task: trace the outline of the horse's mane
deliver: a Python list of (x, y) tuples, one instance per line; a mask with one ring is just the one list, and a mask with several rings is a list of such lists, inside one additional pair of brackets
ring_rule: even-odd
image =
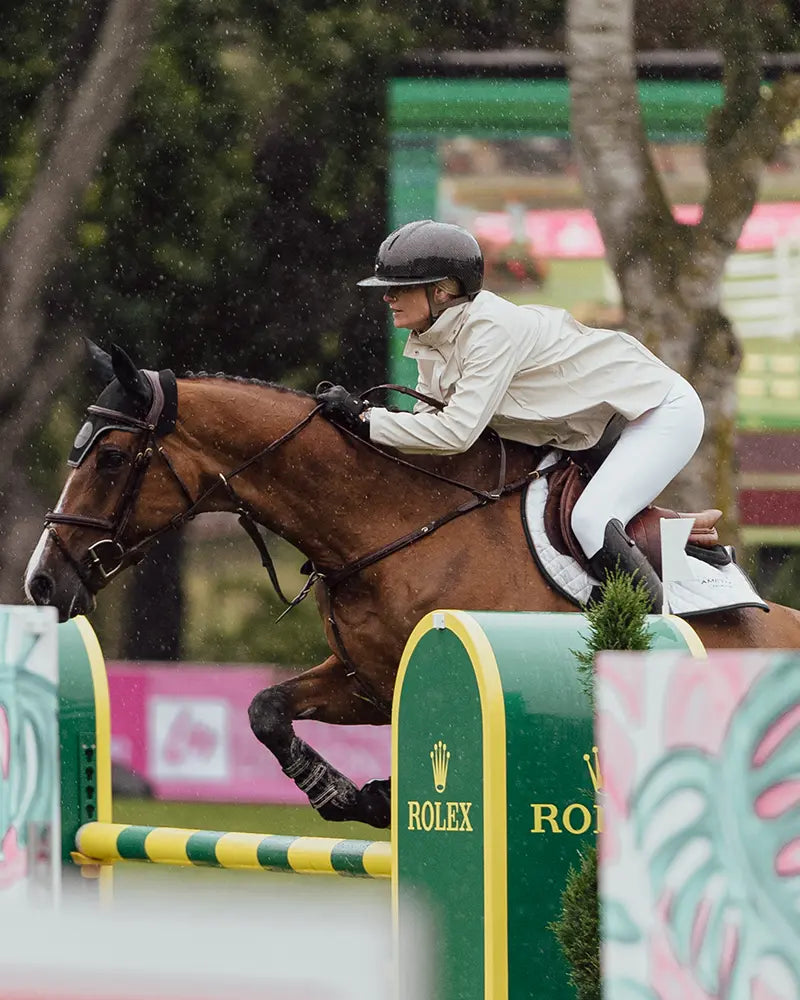
[(180, 377), (189, 380), (198, 380), (215, 379), (260, 387), (294, 395), (303, 398), (311, 398), (309, 393), (279, 384), (270, 382), (256, 378), (232, 375), (222, 372), (207, 372), (203, 371), (195, 372), (189, 371)]

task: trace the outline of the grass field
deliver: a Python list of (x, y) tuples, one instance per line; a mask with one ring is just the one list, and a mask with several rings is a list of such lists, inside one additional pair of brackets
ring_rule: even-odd
[(389, 830), (381, 830), (359, 823), (333, 823), (325, 821), (312, 808), (301, 806), (256, 805), (196, 802), (171, 802), (158, 800), (117, 798), (114, 802), (113, 821), (117, 823), (267, 834), (315, 836), (340, 839), (389, 840)]

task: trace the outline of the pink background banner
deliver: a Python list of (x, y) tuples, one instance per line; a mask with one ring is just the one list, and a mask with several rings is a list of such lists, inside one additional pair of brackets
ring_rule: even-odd
[[(307, 800), (281, 770), (272, 756), (253, 736), (248, 721), (247, 707), (255, 693), (289, 676), (273, 668), (225, 665), (175, 665), (109, 662), (108, 671), (111, 704), (112, 760), (145, 779), (158, 799), (305, 804)], [(297, 733), (358, 785), (374, 778), (387, 778), (390, 773), (390, 727), (333, 726), (307, 721), (295, 724)]]
[[(540, 257), (567, 258), (600, 258), (604, 256), (604, 246), (593, 215), (588, 209), (528, 210), (524, 216), (524, 230), (530, 245), (530, 253)], [(800, 238), (800, 202), (767, 202), (757, 204), (745, 224), (738, 245), (739, 251), (764, 251), (773, 249), (775, 244), (788, 237)], [(478, 213), (471, 227), (478, 238), (504, 246), (513, 239), (512, 217), (506, 212)], [(676, 221), (693, 226), (701, 220), (701, 207), (697, 205), (676, 205), (673, 210)]]

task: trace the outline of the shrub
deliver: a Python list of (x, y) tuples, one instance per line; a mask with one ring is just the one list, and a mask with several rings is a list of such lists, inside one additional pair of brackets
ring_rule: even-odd
[[(575, 987), (578, 1000), (601, 1000), (600, 937), (596, 846), (580, 854), (580, 866), (570, 868), (561, 900), (561, 916), (549, 926), (558, 941), (569, 967), (570, 980)], [(646, 618), (650, 605), (646, 590), (641, 582), (634, 582), (628, 574), (617, 571), (608, 576), (601, 588), (601, 599), (584, 609), (589, 629), (585, 651), (574, 651), (582, 683), (592, 707), (594, 703), (594, 661), (598, 652), (606, 650), (648, 650), (653, 639), (647, 628)]]

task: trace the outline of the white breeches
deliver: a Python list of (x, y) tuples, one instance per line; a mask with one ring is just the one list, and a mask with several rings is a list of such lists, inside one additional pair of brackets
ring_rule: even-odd
[(592, 557), (603, 545), (605, 528), (609, 520), (616, 517), (624, 526), (641, 510), (654, 500), (690, 460), (701, 440), (704, 427), (704, 415), (701, 402), (696, 392), (686, 380), (678, 375), (676, 384), (661, 404), (628, 424), (606, 459), (589, 482), (574, 508), (571, 520), (573, 531), (587, 556)]

